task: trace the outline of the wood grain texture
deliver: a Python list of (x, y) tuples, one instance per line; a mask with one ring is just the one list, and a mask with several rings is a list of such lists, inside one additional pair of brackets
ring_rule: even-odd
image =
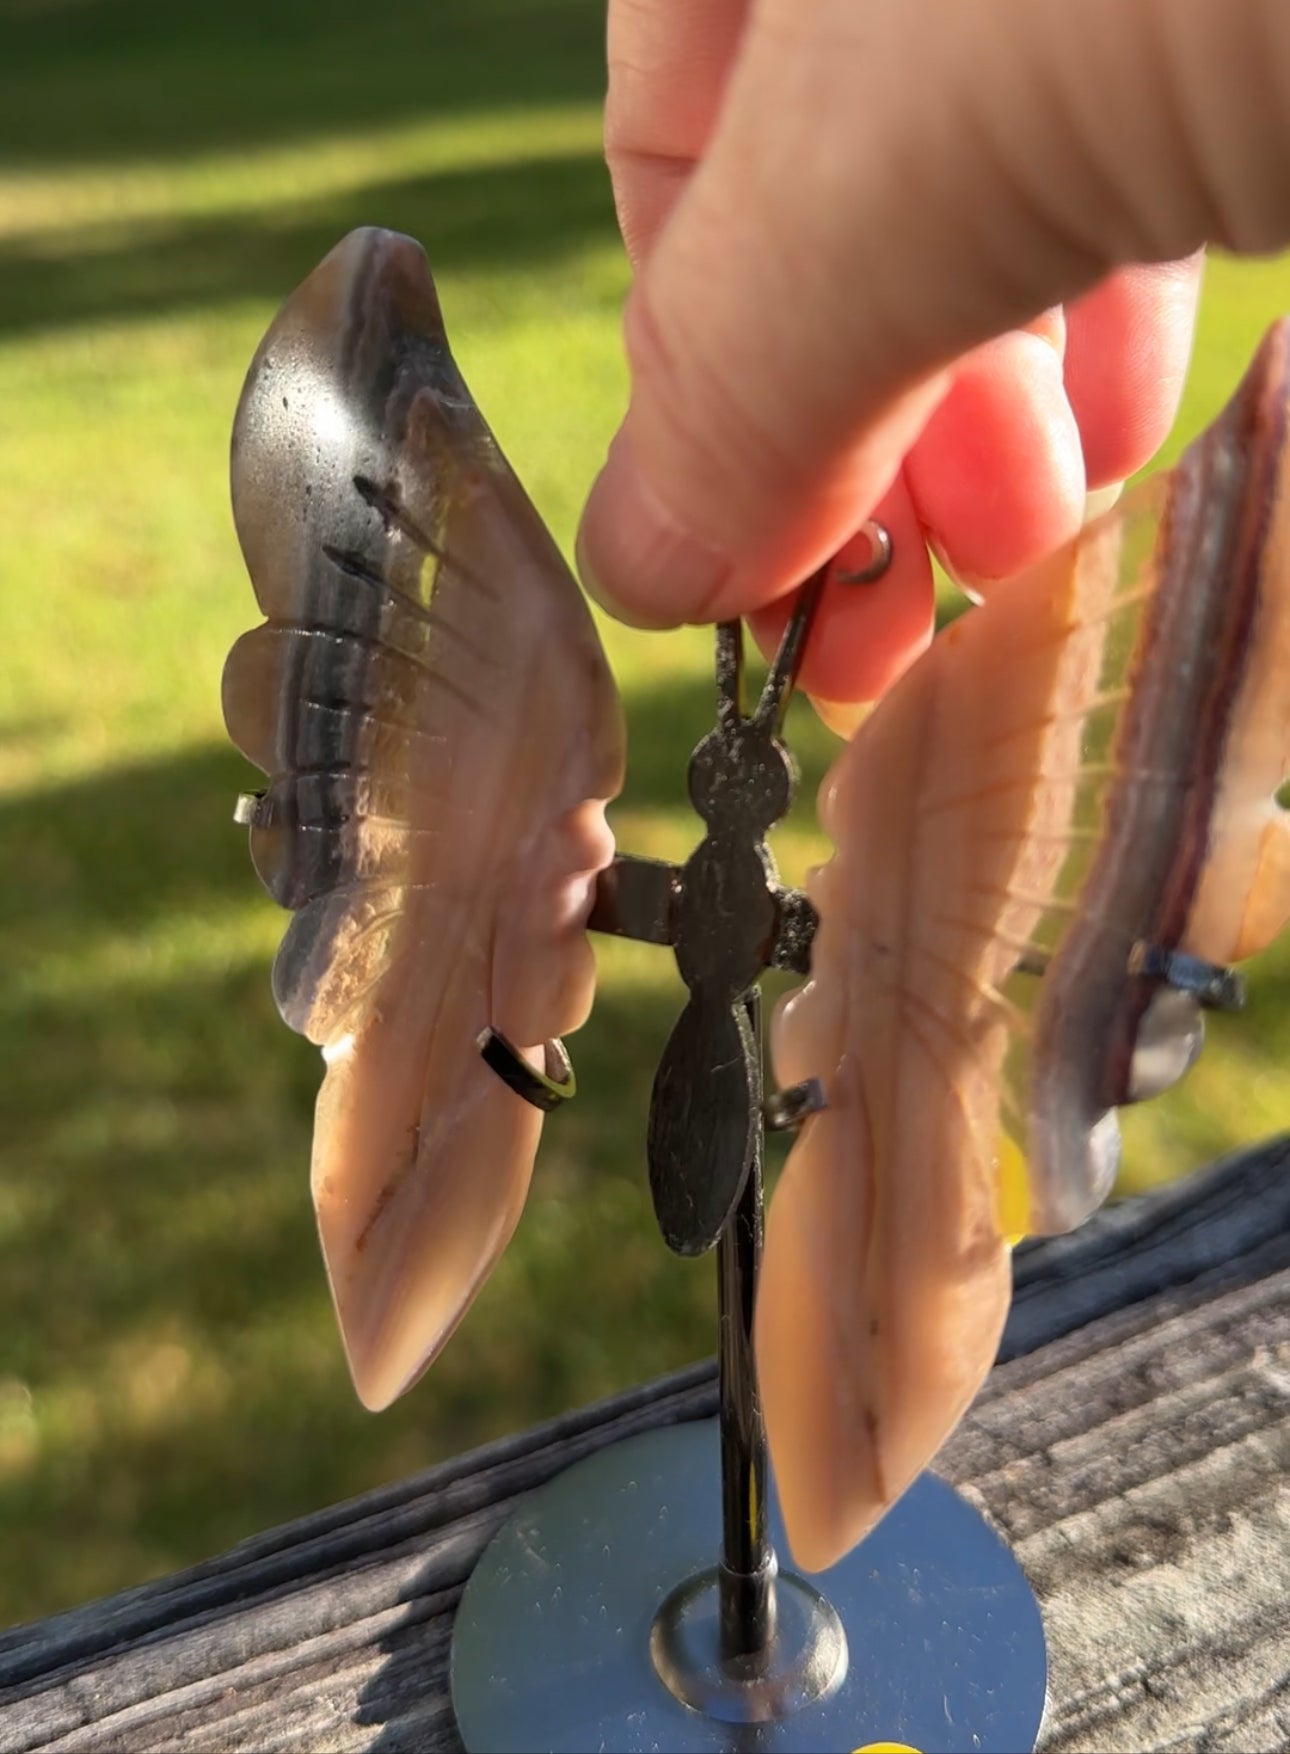
[[(1001, 1526), (1040, 1595), (1053, 1653), (1052, 1703), (1042, 1745), (1051, 1754), (1120, 1749), (1264, 1751), (1290, 1746), (1290, 1417), (1290, 1139), (1219, 1165), (1180, 1188), (1103, 1213), (1080, 1233), (1019, 1252), (1016, 1298), (999, 1368), (938, 1466)], [(707, 1364), (452, 1461), (415, 1478), (260, 1536), (193, 1570), (0, 1636), (0, 1751), (263, 1751), (457, 1749), (446, 1685), (448, 1646), (457, 1597), (483, 1545), (523, 1492), (616, 1437), (715, 1410), (713, 1370)]]

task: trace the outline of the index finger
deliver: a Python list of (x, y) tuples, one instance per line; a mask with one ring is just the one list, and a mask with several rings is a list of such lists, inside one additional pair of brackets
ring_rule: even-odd
[(645, 258), (713, 132), (727, 80), (751, 5), (751, 0), (610, 0), (607, 35), (609, 86), (606, 104), (605, 147), (623, 239), (634, 268)]

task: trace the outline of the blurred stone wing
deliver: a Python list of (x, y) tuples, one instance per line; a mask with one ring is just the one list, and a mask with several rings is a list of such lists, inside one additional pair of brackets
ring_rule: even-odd
[(349, 235), (288, 300), (256, 353), (237, 413), (232, 460), (234, 513), (245, 559), (267, 621), (235, 644), (224, 672), (224, 712), (231, 737), (271, 779), (251, 818), (255, 868), (277, 901), (296, 911), (274, 966), (274, 994), (286, 1022), (322, 1046), (327, 1067), (316, 1118), (311, 1178), (323, 1250), (352, 1373), (362, 1401), (379, 1409), (410, 1385), (440, 1349), (512, 1234), (526, 1194), (542, 1119), (481, 1061), (477, 1038), (493, 1026), (539, 1065), (544, 1043), (586, 1020), (594, 972), (585, 930), (596, 874), (613, 856), (603, 808), (622, 783), (623, 737), (618, 699), (583, 597), (481, 418), (452, 360), (424, 254), (409, 238), (370, 229)]
[(1200, 1017), (1190, 997), (1132, 971), (1144, 944), (1226, 965), (1268, 944), (1290, 914), (1290, 834), (1275, 797), (1290, 761), (1290, 507), (1285, 464), (1290, 322), (1271, 330), (1231, 405), (1171, 472), (1141, 487), (1066, 550), (951, 626), (876, 709), (827, 779), (821, 815), (838, 851), (811, 886), (820, 916), (809, 981), (777, 1018), (774, 1061), (781, 1086), (822, 1075), (829, 1108), (806, 1123), (772, 1203), (757, 1320), (758, 1355), (771, 1447), (794, 1554), (809, 1569), (825, 1568), (856, 1543), (929, 1461), (971, 1402), (994, 1357), (1010, 1298), (1010, 1239), (1077, 1226), (1108, 1194), (1119, 1154), (1114, 1106), (1181, 1076), (1200, 1042)]

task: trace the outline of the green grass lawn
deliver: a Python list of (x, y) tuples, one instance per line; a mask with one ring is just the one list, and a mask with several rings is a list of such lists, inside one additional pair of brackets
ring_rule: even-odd
[[(626, 282), (599, 145), (601, 0), (315, 0), (184, 8), (141, 0), (0, 0), (0, 967), (0, 1622), (36, 1615), (182, 1565), (256, 1530), (711, 1350), (711, 1267), (669, 1259), (651, 1228), (641, 1146), (651, 1070), (680, 999), (666, 952), (602, 945), (600, 999), (575, 1047), (580, 1099), (549, 1124), (529, 1209), (516, 1242), (440, 1364), (416, 1392), (377, 1420), (360, 1412), (348, 1385), (317, 1255), (307, 1191), (308, 1139), (319, 1057), (277, 1022), (267, 973), (284, 921), (255, 883), (231, 802), (253, 776), (222, 736), (218, 682), (227, 646), (256, 616), (227, 515), (226, 438), (242, 372), (275, 305), (344, 231), (367, 221), (406, 229), (427, 243), (465, 375), (538, 503), (564, 543), (624, 398), (617, 320)], [(1283, 950), (1252, 971), (1249, 1012), (1214, 1025), (1211, 1048), (1181, 1094), (1131, 1119), (1129, 1176), (1136, 1186), (1171, 1176), (1287, 1122), (1290, 958)], [(681, 805), (685, 756), (710, 719), (706, 636), (647, 637), (608, 626), (604, 636), (629, 707), (631, 778), (614, 820), (624, 847), (684, 856), (698, 826)], [(1212, 266), (1183, 432), (1215, 412), (1269, 317), (1290, 303), (1290, 265)], [(777, 843), (790, 876), (821, 854), (810, 802), (833, 742), (796, 709), (792, 730), (807, 769), (800, 805)]]

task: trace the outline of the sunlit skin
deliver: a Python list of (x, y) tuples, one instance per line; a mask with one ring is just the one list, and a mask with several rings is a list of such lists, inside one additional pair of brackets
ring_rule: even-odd
[[(1204, 244), (1261, 252), (1290, 241), (1290, 188), (1281, 172), (1290, 144), (1290, 13), (1276, 0), (1231, 7), (1222, 0), (1135, 0), (1091, 9), (1045, 0), (1018, 7), (990, 0), (814, 0), (807, 25), (797, 0), (610, 0), (606, 145), (624, 237), (637, 276), (624, 319), (632, 402), (585, 512), (578, 551), (586, 583), (629, 620), (656, 626), (746, 612), (765, 644), (784, 615), (770, 606), (876, 512), (904, 530), (916, 524), (952, 570), (981, 589), (1031, 563), (1077, 529), (1088, 492), (1122, 479), (1149, 460), (1173, 421), (1189, 353)], [(873, 698), (929, 638), (930, 565), (922, 541), (903, 542), (889, 586), (859, 610), (834, 594), (806, 662), (804, 686), (833, 701)]]

